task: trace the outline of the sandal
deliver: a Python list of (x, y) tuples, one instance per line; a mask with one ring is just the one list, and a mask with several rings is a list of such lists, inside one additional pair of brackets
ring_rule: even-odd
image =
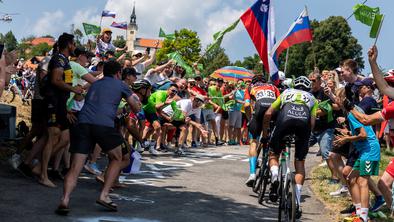
[(56, 214), (63, 216), (67, 216), (70, 211), (70, 208), (67, 206), (59, 205), (57, 209), (55, 211)]
[(117, 210), (117, 205), (113, 202), (112, 201), (107, 203), (108, 202), (106, 202), (102, 200), (96, 200), (96, 203), (112, 211), (116, 212)]

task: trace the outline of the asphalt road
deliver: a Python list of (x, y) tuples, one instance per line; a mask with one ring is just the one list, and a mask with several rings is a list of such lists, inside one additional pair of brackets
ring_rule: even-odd
[[(94, 203), (101, 188), (92, 175), (85, 173), (81, 175), (77, 187), (72, 196), (70, 204), (71, 211), (68, 217), (56, 216), (54, 212), (62, 192), (62, 181), (57, 181), (58, 188), (47, 188), (30, 179), (25, 178), (5, 164), (0, 165), (0, 221), (70, 221), (93, 222), (128, 222), (179, 221), (277, 221), (277, 205), (264, 203), (262, 206), (257, 203), (256, 195), (243, 184), (248, 176), (247, 147), (214, 147), (203, 149), (194, 149), (189, 151), (186, 157), (176, 157), (169, 153), (152, 158), (148, 155), (143, 155), (143, 163), (140, 174), (127, 176), (121, 178), (129, 187), (115, 190), (113, 194), (113, 200), (119, 205), (117, 213), (109, 212)], [(303, 192), (303, 216), (300, 221), (326, 221), (324, 213), (324, 207), (313, 195), (309, 187), (310, 178), (308, 176)], [(315, 155), (316, 146), (307, 158), (307, 172), (320, 161)], [(105, 158), (101, 158), (101, 164), (105, 165)]]

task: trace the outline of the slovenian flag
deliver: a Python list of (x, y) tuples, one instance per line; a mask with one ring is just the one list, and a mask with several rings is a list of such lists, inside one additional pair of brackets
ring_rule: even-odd
[(102, 13), (102, 17), (110, 17), (115, 18), (116, 14), (115, 12), (107, 10), (103, 10)]
[(109, 26), (116, 28), (127, 30), (127, 22), (118, 23), (114, 22)]
[(286, 49), (292, 46), (293, 45), (298, 44), (303, 42), (312, 41), (312, 32), (308, 15), (307, 9), (305, 8), (300, 15), (290, 27), (288, 31), (280, 41), (275, 44), (270, 53), (270, 55), (275, 57), (278, 58), (281, 53)]
[(270, 55), (269, 57), (269, 52), (275, 44), (275, 29), (274, 10), (270, 0), (257, 0), (241, 17), (241, 19), (252, 40), (259, 55), (264, 65), (265, 71), (269, 73), (271, 80), (275, 82), (279, 79), (278, 74), (277, 62)]

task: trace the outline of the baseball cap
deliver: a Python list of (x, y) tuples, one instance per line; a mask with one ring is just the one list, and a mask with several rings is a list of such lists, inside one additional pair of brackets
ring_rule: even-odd
[(196, 82), (196, 80), (192, 78), (190, 78), (189, 77), (188, 82)]
[(113, 31), (109, 28), (103, 28), (101, 33), (103, 34), (107, 32), (113, 33), (111, 32)]
[(205, 99), (202, 95), (198, 94), (195, 96), (195, 99), (197, 99), (203, 102), (205, 101)]
[(366, 78), (360, 81), (355, 82), (354, 84), (358, 86), (366, 86), (373, 87), (374, 83), (373, 79), (369, 78)]

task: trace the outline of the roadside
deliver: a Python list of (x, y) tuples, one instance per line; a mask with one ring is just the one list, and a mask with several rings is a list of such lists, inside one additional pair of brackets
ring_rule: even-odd
[[(326, 167), (320, 167), (318, 166), (312, 169), (312, 178), (313, 178), (311, 186), (313, 191), (318, 199), (324, 203), (330, 211), (330, 215), (337, 221), (343, 221), (343, 216), (339, 212), (347, 207), (351, 202), (350, 196), (333, 197), (328, 194), (338, 189), (340, 185), (334, 185), (328, 184), (328, 180), (330, 177), (330, 170)], [(379, 177), (374, 177), (375, 183), (383, 173), (385, 169), (389, 162), (390, 158), (393, 158), (394, 153), (387, 151), (382, 151), (381, 156), (381, 160), (379, 173)], [(380, 218), (373, 221), (380, 222), (384, 222), (393, 221), (392, 218), (383, 219), (385, 218)], [(390, 214), (388, 209), (386, 208), (381, 210), (384, 214), (388, 216)], [(371, 201), (373, 201), (373, 195), (371, 195)]]

